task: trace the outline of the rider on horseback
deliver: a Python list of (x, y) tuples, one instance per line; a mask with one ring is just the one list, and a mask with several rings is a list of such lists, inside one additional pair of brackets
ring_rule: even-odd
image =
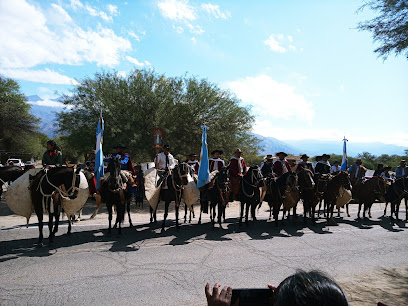
[(48, 140), (47, 143), (47, 151), (44, 152), (42, 160), (42, 163), (44, 167), (49, 166), (62, 166), (62, 154), (60, 148), (59, 148), (54, 140)]
[(161, 177), (160, 178), (157, 183), (158, 187), (163, 180), (165, 185), (166, 183), (165, 177), (166, 178), (171, 174), (171, 170), (175, 167), (176, 163), (173, 156), (170, 152), (170, 146), (166, 143), (163, 147), (163, 151), (157, 155), (154, 162), (155, 162), (155, 166), (157, 170), (157, 174)]
[(215, 150), (211, 152), (211, 155), (213, 155), (213, 157), (209, 159), (209, 169), (210, 173), (216, 170), (218, 170), (224, 167), (225, 167), (225, 162), (220, 157), (223, 153), (223, 151), (221, 150)]
[(106, 172), (110, 172), (110, 163), (111, 159), (118, 158), (120, 159), (121, 165), (121, 174), (123, 182), (129, 182), (129, 183), (132, 187), (136, 187), (136, 185), (133, 178), (136, 174), (135, 170), (134, 169), (132, 161), (129, 154), (124, 152), (126, 148), (124, 145), (120, 144), (117, 145), (112, 148), (115, 149), (115, 153), (111, 155), (111, 157), (107, 159), (103, 160), (109, 163)]
[(241, 156), (243, 152), (241, 149), (237, 148), (234, 152), (234, 156), (231, 158), (228, 166), (229, 170), (229, 175), (231, 183), (231, 187), (232, 195), (230, 201), (233, 201), (238, 193), (239, 192), (239, 188), (242, 176), (246, 174), (247, 170), (247, 165), (246, 165), (244, 160)]
[(267, 155), (266, 160), (263, 164), (261, 170), (261, 174), (262, 172), (263, 177), (273, 177), (273, 159), (272, 155)]
[(289, 162), (286, 160), (285, 156), (289, 155), (284, 152), (279, 152), (275, 155), (277, 155), (279, 159), (278, 159), (274, 162), (273, 169), (273, 170), (277, 177), (279, 177), (284, 174), (292, 170), (291, 169)]
[(189, 159), (187, 160), (187, 164), (194, 169), (194, 174), (198, 175), (199, 167), (200, 165), (199, 161), (195, 158), (197, 158), (197, 154), (191, 153), (189, 155)]
[(304, 154), (300, 156), (301, 160), (296, 166), (295, 169), (296, 173), (300, 172), (303, 169), (308, 169), (314, 173), (312, 163), (308, 161), (309, 156), (306, 154)]
[(318, 174), (330, 174), (331, 170), (331, 166), (328, 160), (330, 159), (330, 155), (327, 154), (323, 154), (321, 160), (317, 162), (316, 166), (315, 167), (315, 173)]

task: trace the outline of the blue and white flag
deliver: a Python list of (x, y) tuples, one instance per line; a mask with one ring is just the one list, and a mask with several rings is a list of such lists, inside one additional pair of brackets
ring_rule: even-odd
[(197, 187), (199, 188), (205, 185), (210, 182), (209, 162), (208, 155), (207, 137), (207, 133), (208, 127), (204, 125), (201, 126), (202, 130), (202, 145), (200, 157), (201, 158), (197, 182)]
[(346, 142), (348, 141), (344, 136), (343, 142), (344, 140), (343, 149), (343, 154), (341, 166), (341, 171), (346, 171), (347, 169), (347, 157)]
[(99, 189), (100, 185), (100, 179), (103, 178), (104, 174), (103, 153), (102, 147), (103, 141), (104, 121), (101, 113), (97, 127), (96, 134), (96, 144), (95, 165), (95, 176), (97, 185), (96, 188)]

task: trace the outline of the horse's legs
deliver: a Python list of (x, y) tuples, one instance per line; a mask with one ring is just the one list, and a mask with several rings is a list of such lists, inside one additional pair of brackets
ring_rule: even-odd
[(372, 218), (371, 210), (373, 203), (370, 203), (368, 210), (369, 219), (370, 218)]
[(198, 224), (201, 224), (201, 221), (203, 208), (200, 202), (200, 214)]
[(131, 202), (129, 198), (127, 201), (127, 212), (129, 220), (130, 227), (134, 227), (133, 226), (130, 214), (131, 208)]
[(318, 215), (318, 217), (320, 217), (321, 206), (322, 202), (320, 198), (318, 199), (319, 201)]
[(162, 229), (163, 231), (165, 227), (165, 223), (168, 215), (169, 204), (170, 204), (169, 202), (165, 202), (165, 208), (164, 219), (162, 223)]
[(346, 204), (346, 208), (347, 216), (350, 217), (349, 208), (349, 204)]
[(186, 223), (187, 217), (187, 204), (185, 204), (185, 210), (184, 219), (184, 223)]
[(269, 220), (273, 219), (272, 218), (272, 203), (269, 203), (268, 201), (269, 209), (270, 207), (269, 212)]
[(43, 213), (42, 209), (35, 209), (35, 210), (38, 220), (39, 233), (38, 246), (42, 246), (43, 236)]
[(257, 207), (256, 203), (252, 203), (251, 206), (251, 216), (254, 222), (255, 221), (257, 220), (256, 215), (256, 205)]
[(386, 216), (386, 212), (388, 204), (387, 200), (385, 203), (385, 206), (383, 216)]
[(408, 201), (407, 197), (404, 198), (405, 202), (406, 214), (406, 221), (408, 221)]
[(179, 223), (179, 204), (175, 203), (175, 208), (176, 224), (176, 228), (178, 229), (180, 228)]
[(242, 223), (243, 214), (244, 208), (244, 203), (242, 202), (240, 202), (240, 212), (239, 223), (239, 227)]
[(315, 217), (315, 206), (312, 202), (312, 208), (311, 206), (312, 214), (312, 223), (315, 224), (316, 224)]
[(154, 223), (152, 222), (156, 223), (157, 221), (157, 206), (155, 211), (153, 211), (153, 209), (149, 204), (150, 216), (150, 223)]
[(361, 207), (363, 203), (360, 201), (359, 200), (358, 206), (359, 204), (358, 211), (357, 218), (360, 219), (360, 215)]
[(111, 234), (112, 224), (112, 213), (113, 215), (112, 208), (112, 204), (110, 203), (105, 206), (107, 206), (108, 214), (109, 227), (108, 228), (108, 234)]
[(395, 216), (397, 221), (401, 220), (399, 218), (399, 210), (401, 202), (401, 199), (397, 201), (395, 211)]
[[(49, 212), (49, 219), (48, 223), (49, 233), (49, 242), (52, 243), (54, 242), (53, 224), (53, 221), (54, 213)], [(51, 209), (50, 207), (49, 210)], [(50, 204), (51, 206), (51, 203)]]
[(249, 212), (250, 202), (246, 202), (245, 205), (245, 224), (248, 225)]
[(340, 217), (340, 207), (338, 207), (337, 210), (338, 213), (337, 216)]

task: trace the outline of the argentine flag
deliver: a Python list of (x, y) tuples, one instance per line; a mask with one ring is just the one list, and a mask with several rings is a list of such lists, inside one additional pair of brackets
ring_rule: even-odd
[(97, 185), (96, 188), (99, 189), (100, 185), (100, 179), (103, 178), (104, 174), (103, 155), (102, 145), (103, 141), (104, 121), (102, 115), (101, 115), (97, 126), (96, 135), (96, 141), (95, 172), (95, 176)]
[(197, 187), (199, 188), (205, 185), (210, 182), (209, 163), (208, 154), (207, 137), (207, 133), (208, 127), (204, 125), (201, 126), (202, 130), (202, 145), (200, 157), (201, 158), (197, 182)]
[(341, 166), (341, 171), (346, 171), (347, 169), (347, 159), (346, 142), (348, 141), (344, 136), (343, 142), (344, 140), (343, 149), (343, 154)]

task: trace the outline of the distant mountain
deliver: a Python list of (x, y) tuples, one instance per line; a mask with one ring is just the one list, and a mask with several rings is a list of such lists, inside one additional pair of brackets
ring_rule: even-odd
[(274, 154), (277, 152), (282, 151), (287, 153), (289, 154), (298, 155), (303, 152), (295, 146), (290, 145), (273, 137), (267, 137), (256, 134), (254, 134), (260, 141), (260, 148), (261, 146), (260, 154), (264, 155), (269, 154)]
[[(398, 155), (404, 155), (404, 150), (408, 149), (408, 148), (391, 144), (386, 144), (379, 142), (366, 142), (368, 143), (361, 142), (357, 143), (349, 141), (347, 144), (347, 152), (348, 156), (355, 157), (360, 153), (367, 152), (378, 156), (382, 154), (386, 154), (391, 155), (395, 154)], [(301, 151), (313, 156), (325, 153), (332, 153), (341, 155), (343, 148), (343, 141), (329, 141), (307, 140), (286, 140), (285, 142), (290, 145), (294, 147), (298, 147), (304, 149)]]
[[(40, 132), (41, 132), (52, 138), (55, 136), (56, 128), (56, 113), (63, 111), (65, 111), (64, 107), (60, 106), (56, 103), (53, 104), (53, 106), (41, 105), (42, 102), (46, 101), (37, 95), (27, 96), (28, 101), (31, 106), (31, 110), (30, 111), (33, 115), (41, 120), (40, 125)], [(60, 102), (60, 97), (55, 99), (51, 99), (48, 101)]]

